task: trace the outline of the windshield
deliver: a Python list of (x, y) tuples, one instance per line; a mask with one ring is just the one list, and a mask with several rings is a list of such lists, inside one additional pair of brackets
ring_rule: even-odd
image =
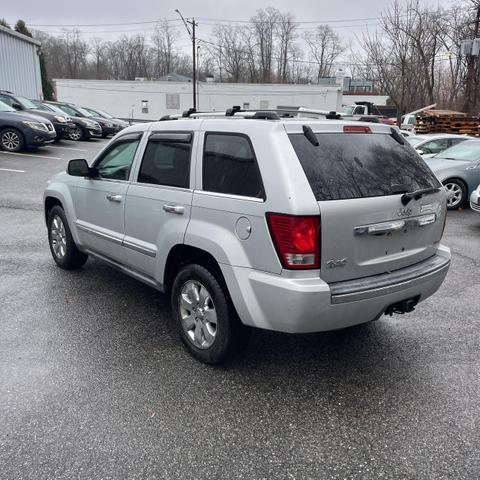
[(15, 98), (17, 102), (21, 104), (25, 109), (37, 109), (38, 107), (30, 100), (24, 97), (18, 96), (15, 97)]
[(46, 111), (51, 111), (51, 109), (44, 104), (38, 101), (32, 100), (32, 102), (34, 105), (36, 109), (38, 109)]
[(104, 111), (100, 110), (96, 110), (96, 112), (100, 115), (105, 118), (111, 119), (115, 118), (113, 116)]
[(465, 161), (476, 161), (480, 160), (480, 141), (469, 141), (467, 140), (445, 150), (437, 155), (435, 158), (442, 158), (454, 160)]
[(353, 114), (355, 107), (353, 106), (347, 106), (345, 107), (344, 108), (344, 113), (349, 114)]
[(68, 105), (61, 104), (59, 105), (50, 105), (49, 103), (49, 106), (55, 107), (61, 110), (63, 112), (61, 113), (66, 113), (72, 116), (82, 116), (78, 110)]
[(85, 109), (81, 107), (76, 107), (76, 108), (82, 115), (86, 117), (90, 117), (93, 116), (90, 112)]
[(426, 139), (421, 137), (415, 136), (410, 136), (405, 138), (413, 147)]
[(346, 133), (330, 134), (316, 134), (319, 146), (313, 145), (304, 134), (290, 134), (289, 137), (306, 175), (317, 201), (346, 199), (392, 195), (407, 191), (413, 191), (440, 187), (439, 182), (425, 163), (409, 144), (400, 145), (390, 134), (350, 134)]
[(12, 107), (6, 104), (1, 101), (0, 102), (0, 112), (15, 112), (16, 110)]

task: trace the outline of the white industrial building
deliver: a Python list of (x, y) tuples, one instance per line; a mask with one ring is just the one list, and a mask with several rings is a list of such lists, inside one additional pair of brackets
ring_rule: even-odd
[[(167, 114), (182, 112), (192, 107), (192, 82), (158, 81), (124, 81), (56, 79), (55, 86), (58, 100), (101, 109), (121, 118), (131, 118), (141, 120), (157, 119)], [(342, 89), (336, 86), (278, 84), (262, 84), (198, 82), (197, 109), (201, 111), (222, 111), (236, 104), (246, 109), (274, 109), (280, 107), (292, 107), (305, 106), (326, 110), (340, 110), (342, 103)]]
[(38, 41), (5, 27), (0, 26), (0, 90), (7, 90), (26, 97), (36, 99), (42, 99), (42, 88), (39, 57), (38, 53), (41, 45)]

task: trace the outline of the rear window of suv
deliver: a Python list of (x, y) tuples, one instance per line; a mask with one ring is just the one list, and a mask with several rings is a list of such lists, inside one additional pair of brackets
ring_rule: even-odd
[(425, 163), (407, 142), (402, 146), (389, 134), (340, 133), (316, 134), (319, 146), (313, 145), (304, 134), (290, 134), (289, 137), (306, 175), (317, 201), (348, 199), (392, 195), (409, 191), (442, 186)]

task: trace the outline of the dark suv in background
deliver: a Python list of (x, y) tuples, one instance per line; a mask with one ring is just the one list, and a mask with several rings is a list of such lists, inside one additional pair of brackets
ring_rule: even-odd
[(12, 107), (0, 101), (0, 149), (9, 152), (17, 152), (22, 150), (27, 147), (36, 147), (55, 140), (56, 134), (52, 123), (45, 118), (29, 112), (31, 111), (19, 112)]
[(70, 128), (74, 127), (69, 118), (65, 113), (51, 112), (39, 109), (39, 108), (35, 103), (28, 99), (8, 91), (0, 90), (0, 101), (8, 105), (17, 111), (28, 112), (47, 119), (53, 124), (56, 134), (56, 141), (60, 140), (63, 138), (68, 138)]

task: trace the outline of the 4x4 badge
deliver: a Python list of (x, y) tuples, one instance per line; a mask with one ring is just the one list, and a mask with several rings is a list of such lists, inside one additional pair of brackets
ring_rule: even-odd
[(333, 259), (326, 262), (326, 266), (329, 268), (333, 268), (342, 267), (346, 265), (347, 263), (347, 258), (343, 258), (341, 259), (337, 259), (333, 260)]
[(410, 216), (412, 213), (412, 209), (408, 208), (400, 208), (397, 214), (399, 217)]

